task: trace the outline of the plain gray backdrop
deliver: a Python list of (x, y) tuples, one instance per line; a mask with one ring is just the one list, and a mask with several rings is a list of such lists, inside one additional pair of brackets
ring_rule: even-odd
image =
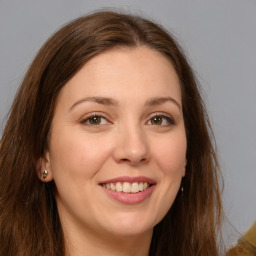
[(112, 7), (153, 18), (157, 22), (163, 25), (178, 38), (181, 45), (184, 49), (197, 75), (203, 89), (203, 93), (215, 133), (225, 185), (223, 196), (225, 209), (228, 220), (233, 226), (227, 224), (224, 229), (226, 244), (236, 241), (238, 234), (236, 230), (243, 233), (256, 219), (256, 135), (256, 26), (256, 0), (217, 0), (213, 1), (201, 0), (154, 0), (120, 1), (110, 0), (100, 1), (78, 0), (46, 0), (42, 1), (30, 0), (0, 0), (0, 136), (3, 130), (7, 114), (16, 91), (31, 61), (45, 40), (62, 25), (73, 19), (99, 8)]

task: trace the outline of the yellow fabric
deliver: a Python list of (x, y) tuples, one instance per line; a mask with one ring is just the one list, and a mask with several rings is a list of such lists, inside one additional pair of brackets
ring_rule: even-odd
[(254, 222), (252, 226), (250, 228), (238, 241), (237, 245), (233, 247), (228, 251), (226, 255), (229, 256), (256, 256), (256, 222)]

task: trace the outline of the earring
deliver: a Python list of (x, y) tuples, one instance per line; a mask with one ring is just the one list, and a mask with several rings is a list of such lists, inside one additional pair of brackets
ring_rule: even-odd
[(183, 194), (184, 190), (184, 188), (183, 184), (182, 184), (180, 189), (182, 194)]
[(44, 180), (47, 176), (49, 174), (47, 173), (49, 172), (45, 169), (42, 174)]
[(180, 191), (180, 195), (183, 197), (184, 188), (183, 179), (181, 182)]

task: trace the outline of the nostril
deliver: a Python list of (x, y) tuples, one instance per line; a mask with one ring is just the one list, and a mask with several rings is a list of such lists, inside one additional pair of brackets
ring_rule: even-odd
[(142, 162), (146, 162), (147, 160), (147, 158), (145, 157), (133, 157), (135, 156), (128, 158), (124, 158), (120, 159), (120, 162), (125, 162), (133, 164), (137, 164)]
[(136, 165), (138, 164), (147, 162), (149, 158), (149, 149), (147, 144), (145, 140), (142, 139), (143, 136), (139, 137), (139, 135), (135, 136), (133, 132), (133, 136), (125, 136), (125, 138), (120, 138), (120, 139), (116, 145), (113, 152), (113, 156), (116, 162), (121, 163), (128, 163), (132, 165)]

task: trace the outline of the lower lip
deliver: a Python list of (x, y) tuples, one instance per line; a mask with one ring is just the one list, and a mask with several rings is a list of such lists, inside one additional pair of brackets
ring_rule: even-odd
[(105, 187), (102, 187), (105, 192), (112, 198), (121, 203), (126, 204), (138, 204), (144, 201), (151, 196), (156, 186), (157, 185), (153, 185), (151, 186), (145, 190), (137, 193), (129, 193), (119, 192), (104, 188)]

